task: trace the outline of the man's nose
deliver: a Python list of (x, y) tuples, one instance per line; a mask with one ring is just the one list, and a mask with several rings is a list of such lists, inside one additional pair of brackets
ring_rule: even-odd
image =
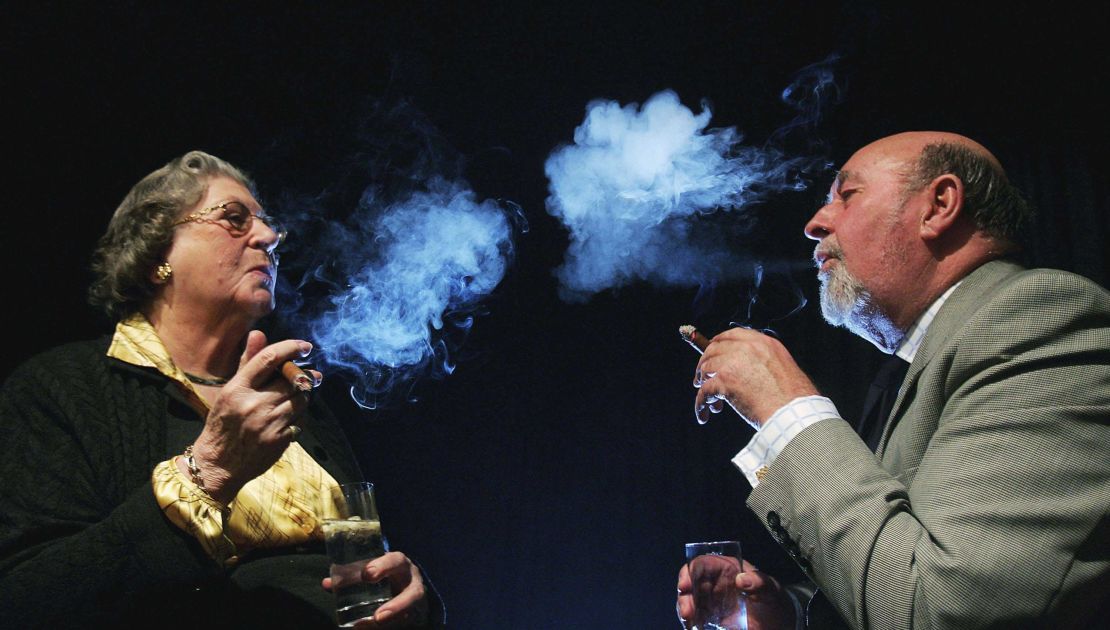
[(819, 241), (831, 234), (831, 213), (830, 208), (831, 204), (827, 204), (820, 208), (806, 224), (804, 230), (806, 237), (816, 241)]

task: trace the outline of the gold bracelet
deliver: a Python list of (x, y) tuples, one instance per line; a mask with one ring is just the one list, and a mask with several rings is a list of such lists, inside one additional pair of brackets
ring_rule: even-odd
[(200, 474), (200, 469), (197, 467), (193, 453), (193, 445), (190, 445), (185, 448), (183, 456), (191, 477), (196, 486), (203, 491), (206, 491), (203, 480)]

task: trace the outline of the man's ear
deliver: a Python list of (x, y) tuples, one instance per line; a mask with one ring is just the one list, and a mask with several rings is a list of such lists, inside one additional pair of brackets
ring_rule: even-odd
[(964, 197), (964, 188), (963, 183), (957, 176), (950, 174), (944, 174), (934, 179), (927, 187), (929, 194), (929, 205), (921, 217), (920, 234), (923, 240), (932, 240), (938, 238), (947, 232), (960, 218), (963, 213)]

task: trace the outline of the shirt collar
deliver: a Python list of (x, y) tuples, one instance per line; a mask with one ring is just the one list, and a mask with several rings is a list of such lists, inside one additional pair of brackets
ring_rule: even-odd
[(206, 409), (207, 405), (179, 367), (173, 361), (168, 350), (152, 325), (142, 313), (136, 313), (117, 323), (112, 340), (107, 352), (108, 356), (132, 365), (152, 368), (180, 385), (200, 404), (202, 409)]
[(894, 353), (908, 363), (912, 363), (927, 331), (940, 309), (956, 288), (961, 284), (962, 280), (950, 287), (934, 301), (909, 329)]

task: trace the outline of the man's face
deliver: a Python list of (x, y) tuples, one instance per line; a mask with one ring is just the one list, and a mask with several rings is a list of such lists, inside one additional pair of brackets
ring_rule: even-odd
[(857, 334), (872, 339), (867, 332), (873, 330), (878, 320), (892, 318), (901, 299), (910, 290), (904, 256), (915, 227), (911, 214), (905, 211), (912, 195), (906, 196), (902, 177), (908, 166), (904, 153), (880, 141), (858, 151), (844, 166), (831, 188), (827, 201), (806, 226), (806, 235), (819, 242), (813, 255), (820, 271), (822, 313), (829, 323), (847, 328)]

